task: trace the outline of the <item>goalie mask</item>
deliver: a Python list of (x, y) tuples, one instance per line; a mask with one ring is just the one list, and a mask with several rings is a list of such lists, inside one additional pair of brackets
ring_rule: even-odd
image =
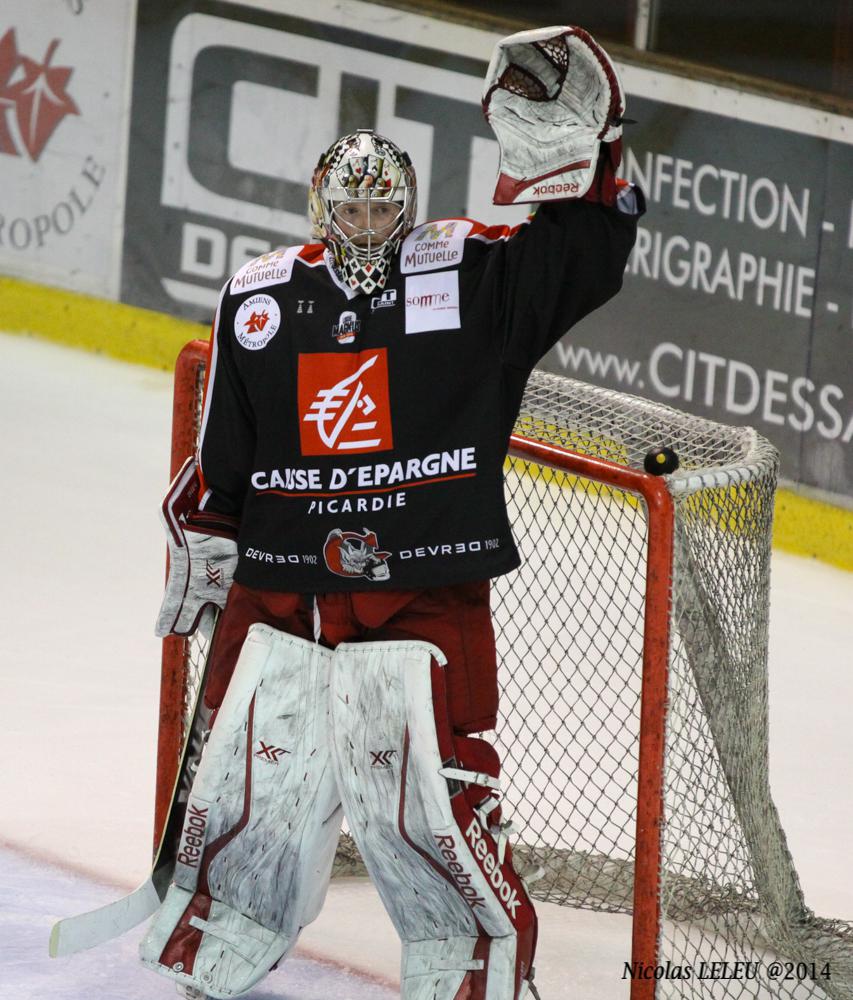
[(322, 240), (332, 252), (346, 284), (358, 292), (369, 294), (384, 287), (393, 258), (403, 239), (413, 227), (416, 211), (416, 178), (409, 156), (392, 142), (370, 130), (365, 129), (340, 138), (321, 157), (313, 174), (309, 198), (309, 212), (315, 236)]

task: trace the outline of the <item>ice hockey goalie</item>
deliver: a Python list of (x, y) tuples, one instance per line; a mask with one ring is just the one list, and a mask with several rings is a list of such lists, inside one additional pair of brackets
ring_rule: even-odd
[(401, 993), (408, 1000), (519, 1000), (532, 992), (537, 925), (524, 874), (516, 870), (501, 805), (499, 760), (485, 734), (498, 722), (497, 672), (488, 580), (519, 565), (504, 506), (502, 463), (526, 380), (537, 361), (575, 323), (617, 293), (643, 208), (642, 193), (616, 179), (624, 101), (614, 67), (601, 48), (580, 28), (556, 27), (512, 36), (498, 45), (484, 90), (484, 108), (501, 148), (496, 202), (536, 202), (535, 213), (515, 228), (453, 217), (418, 223), (416, 173), (408, 155), (384, 135), (365, 129), (339, 138), (321, 155), (311, 182), (309, 210), (318, 242), (276, 250), (243, 266), (222, 289), (212, 331), (200, 445), (164, 503), (172, 567), (158, 630), (186, 634), (209, 603), (223, 607), (209, 661), (205, 700), (214, 722), (193, 785), (172, 884), (141, 945), (142, 962), (199, 996), (241, 996), (284, 959), (322, 906), (343, 815), (402, 942)]

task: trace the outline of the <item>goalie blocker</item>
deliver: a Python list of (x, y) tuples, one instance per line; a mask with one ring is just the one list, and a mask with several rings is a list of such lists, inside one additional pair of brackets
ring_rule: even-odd
[(186, 461), (171, 484), (162, 504), (160, 517), (166, 532), (169, 554), (169, 572), (163, 600), (154, 633), (161, 638), (171, 634), (186, 636), (194, 633), (206, 606), (224, 608), (237, 564), (237, 519), (223, 515), (198, 510), (200, 479), (196, 459), (190, 456)]

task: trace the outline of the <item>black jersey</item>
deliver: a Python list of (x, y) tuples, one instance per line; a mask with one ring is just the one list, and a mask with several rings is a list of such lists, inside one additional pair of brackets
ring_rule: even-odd
[(469, 219), (447, 219), (420, 225), (404, 240), (382, 292), (355, 295), (339, 278), (330, 253), (319, 244), (278, 250), (246, 264), (224, 287), (214, 323), (199, 456), (203, 482), (202, 508), (239, 517), (237, 581), (252, 588), (313, 593), (338, 590), (413, 589), (495, 577), (520, 564), (505, 510), (502, 466), (525, 384), (534, 365), (569, 327), (618, 292), (639, 216), (579, 200), (543, 204), (531, 219), (517, 227), (486, 227)]

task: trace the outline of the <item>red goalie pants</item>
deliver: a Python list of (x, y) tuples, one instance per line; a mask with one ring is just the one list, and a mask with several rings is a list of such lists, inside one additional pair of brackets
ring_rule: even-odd
[(205, 699), (210, 708), (219, 708), (249, 627), (259, 622), (308, 640), (314, 640), (314, 599), (319, 613), (320, 641), (331, 649), (343, 642), (398, 640), (422, 640), (436, 645), (447, 656), (446, 678), (451, 728), (460, 735), (491, 729), (495, 727), (498, 702), (496, 651), (489, 602), (489, 581), (476, 582), (411, 591), (342, 592), (313, 595), (253, 590), (233, 583), (218, 627), (210, 664), (210, 676)]

